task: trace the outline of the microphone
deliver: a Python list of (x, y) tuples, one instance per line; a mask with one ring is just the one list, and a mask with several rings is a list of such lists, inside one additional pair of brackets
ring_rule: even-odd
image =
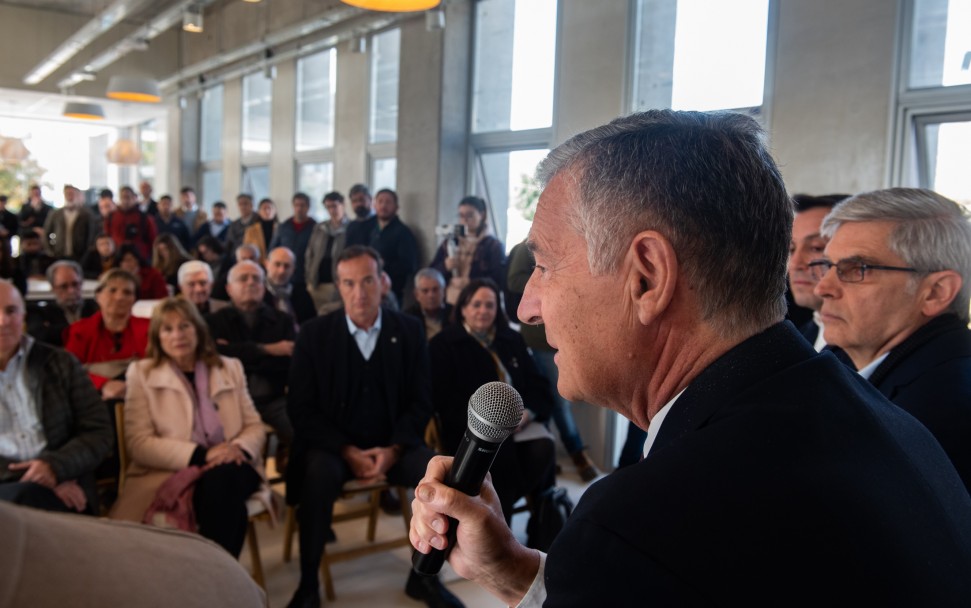
[[(520, 424), (524, 410), (523, 402), (519, 393), (510, 385), (502, 382), (495, 381), (484, 384), (469, 399), (467, 429), (456, 452), (451, 468), (446, 477), (445, 484), (470, 496), (478, 495), (485, 477), (502, 443)], [(434, 575), (439, 572), (446, 558), (446, 552), (450, 551), (455, 542), (458, 521), (450, 517), (446, 536), (448, 543), (445, 551), (434, 549), (427, 555), (414, 550), (412, 559), (414, 572), (423, 575)]]

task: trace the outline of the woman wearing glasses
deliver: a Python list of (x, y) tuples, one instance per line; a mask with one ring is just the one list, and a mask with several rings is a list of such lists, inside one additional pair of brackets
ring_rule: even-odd
[(486, 202), (481, 198), (469, 195), (460, 201), (458, 207), (459, 224), (462, 228), (459, 233), (445, 239), (438, 249), (430, 266), (442, 273), (446, 281), (446, 302), (454, 306), (461, 291), (472, 279), (489, 278), (499, 286), (505, 285), (504, 272), (505, 256), (503, 244), (490, 232)]

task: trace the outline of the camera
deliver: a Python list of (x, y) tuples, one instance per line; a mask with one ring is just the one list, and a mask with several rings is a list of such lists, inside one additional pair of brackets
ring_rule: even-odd
[(436, 227), (435, 232), (438, 239), (447, 239), (445, 238), (456, 240), (460, 238), (464, 238), (466, 235), (466, 226), (463, 224), (444, 224)]

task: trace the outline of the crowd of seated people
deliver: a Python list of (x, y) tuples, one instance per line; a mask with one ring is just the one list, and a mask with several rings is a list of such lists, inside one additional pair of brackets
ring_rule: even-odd
[[(13, 405), (34, 418), (0, 418), (0, 499), (53, 509), (97, 513), (109, 507), (94, 491), (94, 477), (113, 450), (113, 404), (124, 401), (128, 480), (111, 513), (141, 522), (158, 494), (195, 466), (194, 528), (238, 556), (245, 526), (244, 501), (263, 484), (264, 423), (273, 430), (277, 470), (286, 475), (289, 500), (298, 507), (301, 543), (315, 554), (330, 534), (330, 517), (321, 517), (346, 479), (385, 476), (413, 486), (430, 452), (421, 448), (425, 427), (434, 416), (445, 452), (451, 454), (465, 428), (467, 400), (479, 385), (494, 379), (510, 383), (523, 394), (527, 414), (494, 463), (492, 479), (508, 522), (518, 499), (540, 495), (556, 484), (551, 416), (568, 415), (547, 370), (554, 350), (537, 354), (507, 320), (504, 304), (517, 296), (507, 289), (505, 247), (490, 231), (485, 200), (468, 196), (458, 204), (458, 229), (440, 244), (429, 267), (418, 269), (416, 238), (398, 216), (398, 197), (387, 189), (374, 198), (362, 183), (349, 190), (350, 214), (340, 192), (330, 192), (318, 203), (301, 193), (294, 194), (294, 216), (281, 222), (271, 199), (262, 200), (255, 211), (249, 194), (236, 198), (243, 216), (231, 221), (222, 202), (213, 206), (211, 219), (198, 207), (191, 187), (179, 192), (179, 209), (167, 195), (155, 202), (143, 183), (141, 200), (130, 187), (121, 187), (119, 205), (110, 190), (103, 190), (96, 206), (83, 206), (76, 188), (65, 187), (65, 206), (55, 209), (34, 191), (18, 216), (0, 204), (0, 379), (15, 384)], [(971, 331), (967, 330), (971, 272), (971, 228), (958, 204), (926, 190), (893, 189), (855, 195), (798, 196), (788, 276), (795, 303), (810, 308), (803, 334), (818, 349), (828, 350), (928, 427), (966, 480), (971, 479), (971, 381)], [(307, 555), (294, 605), (317, 605), (317, 555)], [(458, 602), (435, 582), (408, 580), (411, 597)], [(627, 458), (635, 463), (643, 451), (643, 430), (633, 428)], [(51, 289), (46, 299), (31, 299), (27, 278), (47, 281)], [(157, 300), (150, 319), (134, 316), (135, 300)], [(533, 270), (531, 260), (516, 269), (519, 294)], [(62, 238), (83, 217), (94, 233), (71, 232), (69, 248)], [(3, 441), (26, 425), (35, 429), (26, 442)], [(563, 439), (580, 470), (581, 441)], [(317, 223), (308, 211), (321, 203), (329, 218)], [(98, 282), (91, 298), (86, 298), (85, 280)], [(24, 370), (27, 380), (9, 379)], [(580, 472), (586, 482), (597, 473)]]

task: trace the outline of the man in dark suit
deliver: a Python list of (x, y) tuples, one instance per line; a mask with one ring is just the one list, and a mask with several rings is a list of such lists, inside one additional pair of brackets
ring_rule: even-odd
[(446, 514), (459, 522), (450, 562), (459, 574), (473, 578), (508, 604), (552, 606), (709, 605), (843, 604), (959, 606), (967, 603), (971, 588), (971, 497), (932, 434), (827, 353), (817, 353), (784, 318), (785, 265), (792, 217), (791, 203), (756, 122), (743, 114), (654, 111), (624, 117), (569, 139), (542, 162), (537, 174), (544, 185), (528, 241), (537, 261), (518, 311), (525, 323), (544, 323), (560, 371), (558, 389), (565, 398), (609, 406), (648, 430), (645, 459), (590, 485), (546, 556), (520, 546), (497, 514), (495, 492), (487, 482), (478, 497), (468, 497), (442, 483), (451, 461), (437, 456), (416, 491), (411, 537), (419, 551), (445, 547)]
[(451, 324), (452, 306), (445, 301), (445, 279), (439, 271), (433, 268), (424, 268), (416, 272), (414, 292), (415, 303), (404, 311), (422, 320), (424, 324), (426, 336), (429, 341), (443, 329)]
[(374, 196), (375, 215), (363, 221), (351, 223), (347, 228), (346, 245), (364, 245), (372, 247), (381, 255), (385, 262), (385, 270), (390, 278), (392, 285), (391, 290), (400, 306), (403, 302), (403, 295), (405, 287), (418, 267), (418, 248), (414, 235), (398, 216), (399, 207), (398, 196), (392, 189), (382, 189)]
[(94, 471), (112, 447), (114, 432), (99, 394), (77, 359), (62, 349), (52, 347), (23, 334), (24, 304), (19, 292), (8, 282), (0, 281), (0, 437), (0, 500), (49, 510), (97, 513)]
[(56, 346), (63, 346), (65, 333), (70, 324), (94, 314), (99, 308), (93, 300), (85, 300), (82, 295), (83, 277), (81, 266), (72, 260), (59, 260), (48, 267), (46, 275), (55, 296), (55, 302), (41, 301), (27, 307), (27, 326), (29, 334), (38, 340)]
[(269, 305), (292, 316), (298, 325), (316, 316), (316, 309), (304, 282), (293, 282), (296, 259), (294, 252), (284, 246), (274, 248), (269, 252), (264, 263), (266, 271), (267, 280), (265, 302)]
[[(301, 582), (289, 606), (320, 606), (317, 572), (331, 521), (332, 508), (344, 482), (353, 479), (372, 479), (384, 476), (394, 484), (415, 486), (434, 452), (424, 444), (423, 435), (432, 411), (426, 342), (420, 323), (411, 317), (381, 307), (381, 256), (371, 248), (356, 246), (345, 248), (337, 259), (337, 277), (344, 308), (304, 324), (294, 349), (287, 408), (296, 431), (291, 464), (287, 476), (287, 501), (298, 506), (301, 564)], [(434, 577), (420, 577), (412, 573), (405, 588), (409, 596), (426, 601), (431, 606), (462, 606)]]
[(971, 224), (959, 204), (929, 190), (893, 188), (856, 195), (835, 208), (823, 223), (823, 233), (831, 240), (826, 247), (826, 260), (812, 267), (820, 279), (815, 291), (821, 299), (826, 341), (844, 348), (856, 367), (882, 394), (922, 422), (936, 437), (970, 490), (971, 484), (971, 333), (968, 327), (971, 292)]

